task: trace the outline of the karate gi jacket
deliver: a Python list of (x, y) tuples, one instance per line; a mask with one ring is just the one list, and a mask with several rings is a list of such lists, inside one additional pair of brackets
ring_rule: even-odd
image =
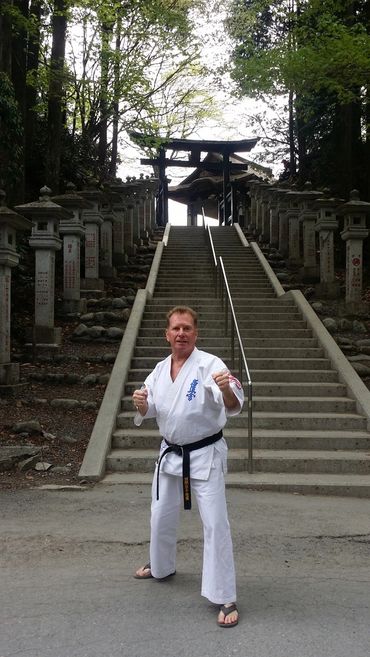
[[(148, 392), (148, 410), (145, 416), (137, 413), (134, 419), (135, 426), (140, 426), (143, 420), (155, 417), (162, 437), (172, 443), (183, 445), (192, 443), (217, 433), (225, 426), (228, 416), (240, 413), (244, 402), (244, 393), (239, 381), (230, 374), (230, 385), (239, 402), (239, 407), (230, 410), (225, 407), (222, 392), (212, 378), (212, 374), (228, 369), (222, 359), (195, 348), (180, 370), (173, 382), (171, 376), (171, 355), (159, 363), (144, 382)], [(227, 471), (227, 443), (223, 438), (215, 443), (190, 453), (191, 478), (207, 480), (218, 454), (221, 459), (223, 471)], [(161, 471), (182, 477), (182, 459), (174, 453), (167, 453), (161, 462)], [(160, 455), (167, 446), (163, 439), (160, 450)]]

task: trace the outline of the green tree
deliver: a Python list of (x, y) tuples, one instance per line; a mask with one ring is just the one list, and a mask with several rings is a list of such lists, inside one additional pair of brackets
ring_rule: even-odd
[(314, 0), (298, 2), (280, 0), (272, 3), (261, 0), (233, 0), (227, 27), (234, 44), (232, 56), (231, 74), (241, 94), (260, 96), (266, 94), (288, 96), (290, 111), (287, 124), (287, 131), (291, 163), (297, 159), (299, 174), (303, 179), (312, 178), (338, 188), (347, 190), (355, 183), (364, 189), (364, 181), (360, 172), (366, 163), (365, 157), (367, 97), (370, 80), (370, 44), (368, 3), (345, 0), (329, 0), (324, 3)]

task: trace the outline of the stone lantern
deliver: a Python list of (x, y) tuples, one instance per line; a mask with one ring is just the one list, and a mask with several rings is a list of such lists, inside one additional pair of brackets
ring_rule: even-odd
[(124, 200), (125, 214), (124, 229), (125, 251), (128, 256), (135, 255), (137, 247), (134, 243), (134, 202), (129, 197), (125, 197)]
[(33, 220), (32, 234), (29, 241), (30, 245), (35, 251), (35, 322), (32, 341), (39, 346), (50, 347), (60, 346), (61, 340), (61, 328), (54, 328), (55, 277), (55, 252), (61, 249), (62, 242), (59, 236), (59, 223), (62, 219), (66, 220), (71, 218), (73, 214), (52, 201), (50, 197), (51, 191), (48, 187), (43, 187), (40, 191), (39, 201), (17, 206), (16, 209), (26, 216)]
[(103, 204), (101, 212), (103, 219), (103, 223), (101, 227), (101, 253), (100, 272), (103, 277), (111, 278), (116, 276), (116, 270), (113, 266), (113, 234), (114, 214), (110, 203), (109, 201)]
[(338, 228), (338, 222), (336, 212), (339, 205), (344, 202), (343, 199), (331, 198), (327, 193), (314, 201), (314, 206), (318, 212), (318, 217), (316, 222), (315, 229), (319, 236), (320, 270), (320, 282), (316, 286), (316, 290), (319, 297), (328, 298), (336, 298), (340, 296), (340, 284), (335, 277), (334, 254), (334, 233)]
[(102, 191), (98, 189), (98, 184), (96, 180), (91, 179), (79, 194), (83, 198), (90, 204), (90, 208), (82, 210), (82, 216), (85, 227), (85, 278), (81, 280), (81, 290), (84, 295), (93, 295), (96, 297), (104, 296), (104, 281), (100, 278), (99, 265), (100, 245), (99, 228), (103, 223), (103, 219), (101, 213), (101, 205), (104, 197)]
[(146, 222), (149, 232), (149, 236), (151, 236), (155, 228), (155, 221), (156, 217), (155, 206), (155, 192), (157, 188), (158, 184), (158, 180), (149, 176), (146, 176), (147, 188), (148, 195), (146, 205)]
[(269, 199), (269, 218), (270, 226), (269, 230), (270, 236), (270, 246), (277, 249), (279, 242), (279, 225), (278, 202), (278, 193), (280, 189), (275, 187), (271, 187)]
[(280, 254), (285, 257), (288, 255), (288, 220), (287, 216), (288, 202), (287, 196), (289, 189), (280, 188), (276, 190), (277, 204), (277, 210), (279, 227), (278, 230), (278, 249)]
[(125, 210), (122, 197), (122, 180), (119, 178), (108, 184), (109, 196), (113, 217), (113, 245), (112, 264), (115, 266), (124, 266), (127, 262), (127, 257), (125, 253), (124, 234), (124, 214)]
[(66, 193), (58, 196), (52, 197), (53, 201), (71, 212), (71, 217), (68, 219), (61, 219), (59, 226), (59, 231), (63, 238), (63, 310), (67, 313), (81, 313), (86, 312), (86, 300), (80, 298), (80, 282), (81, 278), (80, 263), (80, 253), (81, 239), (85, 234), (85, 228), (82, 219), (82, 210), (90, 207), (89, 203), (78, 194), (76, 192), (76, 186), (72, 183), (68, 183), (66, 187)]
[(268, 198), (267, 193), (270, 188), (270, 185), (266, 183), (260, 183), (257, 188), (256, 199), (256, 223), (258, 232), (257, 234), (259, 238), (262, 242), (267, 242), (269, 239), (269, 215)]
[(286, 202), (285, 219), (287, 223), (288, 259), (290, 265), (295, 266), (301, 264), (301, 243), (300, 226), (298, 218), (300, 210), (299, 203), (299, 191), (291, 189), (284, 197), (284, 201)]
[(363, 308), (362, 297), (363, 251), (363, 240), (367, 237), (369, 232), (366, 227), (366, 217), (370, 212), (370, 203), (361, 201), (357, 190), (352, 190), (350, 194), (350, 200), (341, 206), (338, 213), (344, 217), (344, 227), (341, 236), (346, 243), (346, 293), (345, 300), (348, 312), (357, 312)]
[(304, 189), (299, 194), (299, 201), (300, 209), (299, 220), (302, 225), (303, 251), (303, 266), (300, 271), (302, 280), (311, 281), (317, 280), (319, 275), (316, 254), (316, 224), (318, 213), (315, 203), (317, 199), (323, 196), (323, 192), (312, 189), (312, 183), (308, 181), (304, 184)]
[(248, 194), (250, 200), (249, 215), (249, 219), (247, 224), (247, 228), (251, 235), (255, 236), (256, 226), (256, 188), (259, 183), (260, 182), (256, 180), (248, 181), (248, 190), (247, 194)]
[(19, 264), (19, 256), (16, 250), (16, 230), (31, 230), (32, 226), (32, 222), (16, 213), (5, 206), (5, 192), (0, 189), (0, 391), (4, 389), (11, 391), (11, 386), (15, 385), (19, 383), (19, 363), (10, 363), (10, 321), (11, 299), (11, 269)]

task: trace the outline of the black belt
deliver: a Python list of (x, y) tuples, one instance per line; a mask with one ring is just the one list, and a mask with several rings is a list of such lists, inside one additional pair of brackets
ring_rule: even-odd
[(206, 437), (198, 441), (188, 444), (182, 445), (178, 445), (165, 440), (167, 447), (162, 453), (158, 461), (157, 472), (157, 501), (159, 498), (159, 481), (160, 467), (163, 457), (168, 453), (173, 452), (182, 457), (182, 462), (183, 466), (182, 470), (183, 482), (184, 508), (185, 510), (191, 509), (191, 497), (190, 474), (190, 452), (210, 445), (220, 440), (223, 436), (222, 429), (219, 432), (211, 436)]

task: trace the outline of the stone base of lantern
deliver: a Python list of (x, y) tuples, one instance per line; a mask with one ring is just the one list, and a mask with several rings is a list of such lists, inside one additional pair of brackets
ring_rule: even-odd
[(132, 256), (136, 255), (137, 249), (137, 248), (136, 244), (133, 244), (133, 245), (125, 247), (125, 252), (126, 252), (128, 256)]
[(104, 291), (104, 281), (100, 278), (82, 278), (80, 282), (81, 290), (99, 290)]
[(70, 299), (64, 299), (62, 302), (62, 314), (73, 314), (86, 313), (87, 309), (87, 299), (80, 299), (76, 300)]
[(301, 267), (299, 271), (299, 278), (304, 282), (308, 282), (313, 283), (318, 281), (320, 277), (319, 275), (319, 271), (318, 267), (314, 266), (315, 267)]
[(126, 265), (128, 262), (128, 256), (126, 253), (122, 254), (114, 253), (113, 256), (113, 262), (114, 266), (119, 267)]
[(357, 314), (362, 315), (370, 312), (370, 304), (366, 303), (362, 301), (346, 301), (345, 304), (345, 308), (347, 313), (350, 314)]
[(37, 348), (54, 350), (60, 348), (62, 340), (62, 329), (58, 327), (49, 327), (36, 325), (33, 328), (26, 331), (26, 336), (27, 342), (25, 346), (31, 349), (34, 344)]
[(316, 292), (317, 297), (329, 299), (334, 299), (339, 298), (341, 293), (340, 289), (340, 285), (338, 281), (327, 283), (319, 283), (315, 286)]
[(88, 298), (102, 298), (106, 296), (106, 292), (104, 290), (104, 280), (99, 278), (85, 278), (81, 280), (80, 284), (81, 288), (80, 291), (81, 297)]
[(20, 372), (19, 363), (12, 363), (4, 363), (0, 364), (0, 392), (3, 387), (6, 388), (19, 384)]
[(115, 267), (104, 265), (100, 265), (100, 275), (104, 278), (115, 278), (117, 275), (117, 271)]

